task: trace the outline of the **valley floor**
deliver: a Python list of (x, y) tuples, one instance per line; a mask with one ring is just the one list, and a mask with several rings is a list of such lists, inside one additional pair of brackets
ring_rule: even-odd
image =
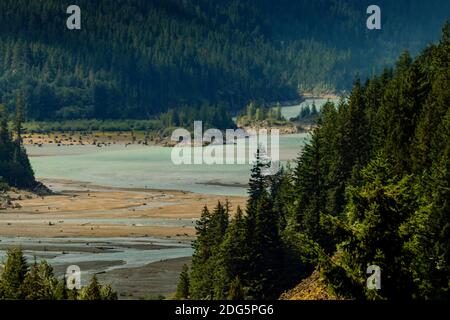
[(245, 207), (246, 197), (205, 195), (172, 190), (132, 189), (97, 186), (85, 183), (61, 180), (42, 180), (51, 190), (63, 190), (53, 195), (42, 197), (28, 194), (16, 195), (14, 202), (16, 208), (10, 208), (0, 211), (0, 236), (41, 237), (140, 237), (149, 236), (192, 240), (195, 234), (194, 225), (204, 206), (212, 207), (228, 198), (235, 209), (238, 205)]
[[(48, 260), (54, 267), (57, 275), (62, 276), (69, 265), (76, 264), (89, 275), (96, 273), (101, 281), (109, 283), (117, 290), (121, 299), (133, 299), (156, 298), (160, 296), (170, 297), (176, 289), (179, 274), (184, 263), (189, 264), (192, 251), (190, 244), (195, 236), (195, 221), (199, 218), (203, 206), (213, 207), (219, 201), (225, 201), (225, 196), (205, 195), (171, 190), (133, 189), (98, 186), (86, 183), (63, 180), (42, 180), (55, 194), (42, 197), (25, 192), (9, 193), (13, 204), (8, 208), (0, 211), (0, 258), (4, 256), (5, 250), (10, 247), (21, 246), (30, 261), (35, 257)], [(246, 197), (228, 196), (234, 210), (238, 205), (245, 206)]]

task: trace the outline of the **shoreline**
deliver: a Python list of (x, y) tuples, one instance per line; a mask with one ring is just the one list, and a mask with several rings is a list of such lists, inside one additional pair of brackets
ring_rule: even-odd
[(340, 99), (343, 95), (343, 94), (332, 93), (322, 94), (316, 95), (312, 93), (303, 93), (302, 95), (305, 99), (325, 99), (336, 100)]
[[(120, 137), (119, 132), (110, 132), (101, 139), (93, 138), (93, 134), (85, 134), (83, 140), (71, 140), (63, 142), (55, 142), (54, 137), (62, 134), (63, 133), (69, 135), (70, 138), (74, 137), (80, 133), (76, 131), (71, 131), (69, 132), (55, 132), (43, 134), (31, 133), (24, 134), (23, 141), (23, 145), (26, 147), (34, 147), (39, 148), (45, 146), (53, 146), (61, 149), (64, 148), (74, 147), (97, 148), (108, 148), (121, 147), (125, 148), (148, 147), (157, 147), (170, 148), (179, 144), (179, 141), (174, 141), (169, 137), (165, 137), (150, 142), (126, 140), (124, 140)], [(296, 134), (302, 132), (306, 132), (293, 122), (289, 122), (285, 125), (279, 126), (270, 126), (263, 123), (253, 126), (238, 126), (237, 129), (241, 129), (245, 131), (247, 136), (249, 131), (264, 129), (269, 131), (273, 129), (279, 130), (280, 136)], [(42, 157), (49, 156), (49, 154), (40, 154), (37, 152), (29, 157)], [(187, 147), (195, 147), (194, 140), (190, 143), (184, 145)], [(207, 146), (208, 144), (204, 142), (203, 147)], [(225, 146), (226, 142), (224, 141), (223, 145)]]
[[(40, 132), (26, 131), (23, 135), (23, 144), (26, 146), (35, 146), (40, 147), (44, 145), (52, 145), (60, 147), (79, 146), (108, 147), (115, 146), (144, 146), (173, 147), (177, 142), (171, 141), (169, 136), (164, 136), (158, 131), (133, 130), (125, 131), (111, 131), (87, 130), (77, 130)], [(309, 99), (323, 99), (338, 100), (341, 96), (337, 94), (330, 94), (314, 95), (311, 93), (304, 93), (300, 99), (285, 101), (279, 104), (283, 107), (292, 107), (300, 104)], [(276, 126), (258, 125), (255, 127), (266, 129), (280, 129), (280, 135), (287, 135), (305, 131), (303, 129), (297, 128), (296, 123), (290, 122), (282, 126)], [(246, 130), (254, 128), (251, 126), (238, 126), (238, 128)], [(277, 103), (270, 103), (266, 105), (274, 107)], [(67, 120), (71, 122), (76, 120)]]

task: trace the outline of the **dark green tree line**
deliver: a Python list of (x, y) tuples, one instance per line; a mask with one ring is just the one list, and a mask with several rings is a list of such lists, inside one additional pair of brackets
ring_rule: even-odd
[(30, 164), (25, 150), (22, 144), (21, 136), (22, 132), (22, 124), (24, 120), (24, 113), (25, 107), (23, 97), (19, 92), (16, 101), (16, 111), (13, 120), (13, 130), (10, 130), (8, 123), (9, 123), (9, 117), (4, 105), (0, 103), (0, 181), (11, 186), (30, 189), (34, 188), (37, 184), (35, 180), (33, 171)]
[(185, 105), (198, 109), (204, 104), (212, 106), (223, 104), (230, 111), (240, 111), (250, 100), (265, 103), (288, 100), (298, 97), (298, 91), (315, 93), (348, 90), (356, 72), (365, 77), (373, 74), (394, 61), (403, 48), (410, 48), (414, 55), (423, 46), (433, 40), (449, 9), (449, 1), (436, 0), (426, 4), (419, 0), (380, 0), (377, 4), (383, 9), (383, 29), (378, 33), (365, 28), (366, 10), (371, 1), (326, 0), (320, 1), (301, 0), (297, 1), (285, 0), (274, 2), (270, 0), (127, 0), (117, 2), (81, 0), (77, 2), (82, 11), (82, 30), (70, 31), (66, 29), (66, 9), (71, 3), (66, 1), (48, 0), (43, 3), (30, 0), (5, 0), (0, 3), (0, 93), (9, 109), (14, 105), (16, 87), (24, 88), (24, 98), (28, 106), (27, 117), (34, 120), (152, 118), (170, 109), (177, 109)]
[(15, 248), (7, 249), (7, 256), (0, 274), (0, 300), (117, 300), (117, 293), (108, 285), (103, 285), (99, 283), (94, 275), (88, 285), (79, 290), (75, 289), (69, 290), (66, 285), (65, 279), (59, 279), (54, 275), (53, 268), (44, 260), (40, 262), (35, 262), (30, 266), (25, 258), (21, 249)]

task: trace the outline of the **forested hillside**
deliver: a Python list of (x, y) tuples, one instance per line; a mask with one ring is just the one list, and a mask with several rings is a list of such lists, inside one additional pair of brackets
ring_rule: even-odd
[(35, 177), (27, 156), (26, 151), (23, 147), (21, 137), (22, 127), (22, 123), (24, 119), (24, 97), (19, 93), (15, 99), (15, 105), (16, 105), (13, 124), (14, 136), (8, 125), (9, 117), (5, 106), (0, 103), (0, 191), (2, 191), (10, 186), (30, 189), (38, 186)]
[[(450, 287), (450, 24), (446, 23), (440, 42), (427, 48), (414, 59), (407, 53), (402, 54), (392, 69), (388, 69), (364, 82), (356, 80), (348, 100), (343, 100), (338, 104), (327, 103), (323, 108), (318, 128), (314, 131), (310, 142), (299, 156), (295, 170), (285, 170), (272, 177), (261, 175), (263, 164), (259, 160), (253, 169), (249, 189), (249, 198), (245, 214), (240, 210), (231, 218), (230, 203), (220, 204), (212, 211), (205, 208), (197, 227), (198, 238), (194, 244), (195, 251), (190, 275), (184, 271), (177, 297), (197, 299), (238, 299), (247, 298), (260, 299), (277, 298), (281, 292), (289, 289), (316, 270), (336, 297), (355, 299), (449, 299)], [(367, 269), (371, 264), (381, 267), (381, 290), (370, 290), (366, 287)]]
[(349, 89), (357, 72), (362, 78), (381, 70), (406, 48), (410, 49), (413, 53), (437, 37), (439, 28), (450, 9), (450, 2), (446, 0), (421, 1), (417, 0), (377, 1), (382, 10), (382, 31), (368, 31), (366, 27), (368, 1), (352, 0), (289, 1), (253, 0), (141, 0), (99, 1), (77, 0), (82, 12), (82, 31), (70, 31), (66, 29), (66, 8), (73, 2), (62, 0), (1, 0), (0, 5), (0, 94), (8, 107), (12, 108), (16, 90), (22, 90), (25, 94), (28, 120), (39, 120), (93, 118), (105, 119), (124, 118), (150, 118), (171, 108), (222, 105), (229, 110), (240, 110), (251, 100), (262, 102), (289, 100), (298, 97), (298, 91), (332, 91)]

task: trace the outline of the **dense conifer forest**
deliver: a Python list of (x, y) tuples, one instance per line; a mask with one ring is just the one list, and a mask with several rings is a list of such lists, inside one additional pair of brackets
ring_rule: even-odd
[(382, 10), (382, 31), (370, 31), (366, 27), (368, 1), (350, 0), (291, 1), (287, 0), (166, 0), (76, 1), (81, 8), (82, 30), (70, 31), (66, 27), (68, 1), (2, 0), (0, 4), (0, 95), (9, 109), (13, 109), (17, 90), (23, 91), (26, 102), (28, 120), (151, 118), (169, 110), (184, 107), (226, 108), (230, 112), (240, 110), (251, 100), (263, 103), (295, 99), (303, 92), (330, 92), (348, 90), (356, 73), (363, 78), (374, 74), (393, 62), (403, 49), (409, 48), (413, 54), (433, 40), (450, 9), (450, 3), (446, 0), (425, 1), (417, 0), (377, 1)]
[[(366, 81), (356, 80), (348, 99), (336, 104), (328, 103), (323, 107), (318, 127), (312, 134), (311, 140), (298, 157), (295, 169), (286, 168), (274, 176), (268, 177), (262, 174), (263, 162), (258, 160), (253, 168), (249, 188), (249, 198), (245, 212), (236, 207), (232, 216), (230, 203), (220, 203), (212, 210), (205, 208), (197, 225), (198, 238), (194, 243), (195, 252), (190, 272), (183, 270), (177, 294), (177, 298), (204, 299), (265, 299), (276, 298), (316, 270), (336, 297), (355, 299), (449, 299), (450, 285), (450, 23), (444, 26), (440, 41), (428, 47), (414, 58), (407, 52), (401, 55), (393, 68), (387, 69)], [(366, 287), (367, 269), (371, 264), (381, 267), (381, 290), (370, 290)]]
[(35, 188), (38, 184), (34, 178), (34, 174), (21, 140), (22, 126), (24, 119), (24, 97), (19, 93), (16, 97), (15, 102), (16, 107), (13, 119), (13, 130), (10, 130), (9, 125), (9, 117), (5, 106), (0, 103), (0, 191), (4, 190), (10, 186), (29, 189)]

